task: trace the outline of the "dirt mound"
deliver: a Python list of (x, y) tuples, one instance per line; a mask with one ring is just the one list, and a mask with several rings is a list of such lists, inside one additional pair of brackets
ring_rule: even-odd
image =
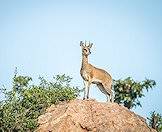
[(152, 129), (146, 124), (145, 119), (137, 115), (126, 108), (115, 103), (104, 103), (98, 102), (94, 100), (73, 100), (67, 103), (65, 102), (58, 105), (53, 105), (47, 109), (45, 114), (41, 115), (38, 119), (39, 126), (37, 130), (37, 131), (42, 132), (85, 132), (89, 131), (96, 132), (157, 132), (153, 129)]

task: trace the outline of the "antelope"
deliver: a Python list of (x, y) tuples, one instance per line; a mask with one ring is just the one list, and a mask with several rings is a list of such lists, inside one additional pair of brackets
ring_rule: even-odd
[(82, 50), (82, 62), (80, 72), (82, 79), (83, 77), (84, 87), (84, 95), (83, 100), (89, 98), (89, 93), (90, 85), (92, 84), (96, 84), (98, 88), (99, 88), (101, 92), (105, 94), (107, 98), (107, 102), (108, 101), (110, 100), (112, 103), (113, 101), (112, 84), (113, 81), (111, 75), (104, 70), (102, 69), (97, 68), (89, 63), (88, 62), (88, 57), (91, 53), (91, 51), (90, 50), (93, 44), (93, 43), (88, 42), (90, 43), (87, 46), (87, 42), (83, 43), (84, 42), (80, 41), (80, 45)]

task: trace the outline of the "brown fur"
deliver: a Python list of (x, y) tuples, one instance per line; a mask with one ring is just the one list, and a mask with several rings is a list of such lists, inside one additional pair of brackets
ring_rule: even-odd
[[(81, 68), (80, 73), (84, 81), (85, 88), (84, 93), (84, 97), (83, 99), (89, 98), (89, 90), (90, 86), (92, 83), (97, 85), (102, 93), (104, 93), (107, 97), (107, 102), (108, 100), (108, 95), (109, 95), (112, 102), (113, 102), (112, 85), (112, 79), (111, 75), (104, 70), (102, 69), (97, 68), (92, 65), (88, 63), (88, 55), (92, 54), (91, 53), (90, 50), (92, 46), (92, 43), (89, 42), (89, 44), (87, 47), (86, 42), (84, 44), (81, 40), (80, 45), (82, 48), (82, 64)], [(87, 93), (86, 91), (87, 89)]]

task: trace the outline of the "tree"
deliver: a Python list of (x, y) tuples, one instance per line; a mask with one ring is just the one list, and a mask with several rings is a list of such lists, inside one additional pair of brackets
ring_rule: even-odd
[(68, 101), (74, 99), (78, 96), (80, 91), (77, 87), (72, 87), (70, 84), (72, 78), (68, 76), (62, 75), (57, 75), (53, 77), (52, 81), (48, 81), (42, 77), (39, 77), (40, 83), (37, 85), (31, 85), (32, 79), (31, 77), (25, 76), (18, 76), (16, 72), (13, 78), (13, 85), (10, 91), (7, 91), (5, 87), (1, 88), (0, 91), (5, 95), (5, 99), (2, 101), (0, 101), (0, 132), (6, 131), (4, 132), (16, 131), (14, 132), (21, 131), (33, 131), (37, 126), (37, 120), (38, 116), (45, 112), (45, 109), (52, 104), (56, 104), (60, 102), (61, 101)]
[(137, 106), (141, 106), (141, 104), (139, 100), (139, 98), (144, 97), (144, 94), (143, 93), (146, 88), (147, 92), (149, 89), (154, 87), (156, 84), (156, 82), (154, 80), (146, 79), (144, 81), (140, 82), (135, 81), (130, 77), (127, 78), (123, 80), (119, 79), (120, 80), (114, 80), (114, 86), (113, 84), (115, 94), (115, 98), (114, 99), (116, 103), (122, 104), (129, 109), (130, 109)]
[(154, 110), (153, 112), (151, 112), (150, 118), (146, 118), (149, 120), (149, 126), (153, 128), (159, 132), (161, 132), (162, 130), (162, 117), (158, 112), (157, 114)]

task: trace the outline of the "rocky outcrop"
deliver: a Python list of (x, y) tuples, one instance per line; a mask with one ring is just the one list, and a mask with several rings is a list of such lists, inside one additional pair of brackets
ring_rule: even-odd
[(157, 132), (153, 129), (152, 129), (146, 124), (145, 119), (137, 115), (126, 108), (115, 103), (104, 103), (98, 102), (94, 100), (71, 100), (73, 101), (61, 103), (57, 105), (53, 105), (47, 109), (45, 114), (41, 115), (38, 119), (39, 126), (37, 130), (35, 131), (42, 132), (85, 132), (89, 131), (96, 132)]

